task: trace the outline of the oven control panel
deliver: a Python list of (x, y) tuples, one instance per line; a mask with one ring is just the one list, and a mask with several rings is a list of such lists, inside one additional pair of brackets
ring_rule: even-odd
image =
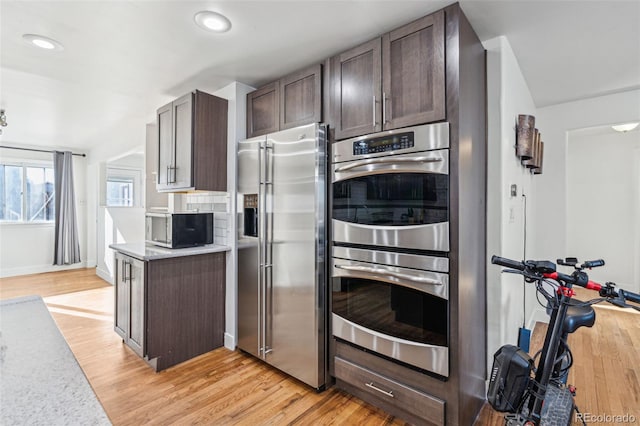
[(414, 147), (414, 132), (408, 132), (404, 133), (399, 133), (391, 135), (375, 137), (370, 139), (358, 140), (353, 142), (353, 155), (364, 155), (405, 149)]

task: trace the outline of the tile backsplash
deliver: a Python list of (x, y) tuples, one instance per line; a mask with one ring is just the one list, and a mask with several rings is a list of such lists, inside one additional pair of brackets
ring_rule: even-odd
[(183, 211), (191, 211), (214, 212), (214, 244), (228, 245), (230, 242), (230, 232), (228, 219), (230, 214), (230, 197), (229, 193), (223, 192), (198, 192), (192, 193), (180, 194), (181, 202), (177, 203)]

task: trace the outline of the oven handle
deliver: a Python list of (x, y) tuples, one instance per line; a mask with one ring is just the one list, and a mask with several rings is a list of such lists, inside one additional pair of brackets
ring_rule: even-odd
[(432, 278), (420, 277), (396, 272), (383, 268), (379, 268), (362, 266), (344, 265), (334, 265), (336, 268), (350, 271), (367, 272), (376, 274), (380, 274), (401, 279), (417, 282), (424, 284), (439, 285), (443, 285), (442, 282), (431, 279)]
[(382, 158), (378, 158), (370, 159), (359, 161), (346, 165), (344, 165), (335, 169), (336, 173), (345, 171), (360, 167), (369, 165), (374, 164), (384, 164), (407, 163), (432, 163), (444, 161), (443, 157), (408, 157), (392, 158), (384, 157)]

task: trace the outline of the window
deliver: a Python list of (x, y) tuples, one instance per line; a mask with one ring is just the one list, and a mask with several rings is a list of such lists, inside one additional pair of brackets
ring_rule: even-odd
[(107, 180), (107, 198), (106, 202), (107, 206), (114, 206), (131, 207), (135, 204), (133, 203), (134, 189), (134, 179), (125, 177), (109, 177)]
[(0, 164), (0, 221), (15, 222), (51, 222), (55, 220), (54, 177), (53, 168), (45, 166), (13, 164)]
[(116, 167), (107, 167), (106, 176), (106, 207), (136, 207), (140, 206), (140, 197), (141, 171), (137, 169), (133, 169)]

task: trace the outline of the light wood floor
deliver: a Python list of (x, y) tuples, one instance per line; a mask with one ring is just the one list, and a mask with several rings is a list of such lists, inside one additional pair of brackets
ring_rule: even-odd
[[(52, 314), (114, 425), (163, 424), (178, 424), (255, 425), (272, 424), (399, 425), (404, 423), (356, 398), (334, 389), (318, 394), (305, 385), (245, 354), (221, 348), (156, 374), (140, 359), (127, 348), (113, 331), (113, 288), (95, 275), (95, 268), (0, 279), (0, 299), (38, 293), (43, 296)], [(596, 326), (592, 329), (580, 329), (570, 340), (576, 359), (570, 381), (578, 387), (577, 402), (582, 411), (594, 414), (631, 414), (640, 420), (640, 315), (605, 307), (598, 309)], [(502, 425), (502, 417), (486, 404), (477, 421), (477, 425)], [(540, 341), (544, 329), (534, 330), (534, 346)]]

